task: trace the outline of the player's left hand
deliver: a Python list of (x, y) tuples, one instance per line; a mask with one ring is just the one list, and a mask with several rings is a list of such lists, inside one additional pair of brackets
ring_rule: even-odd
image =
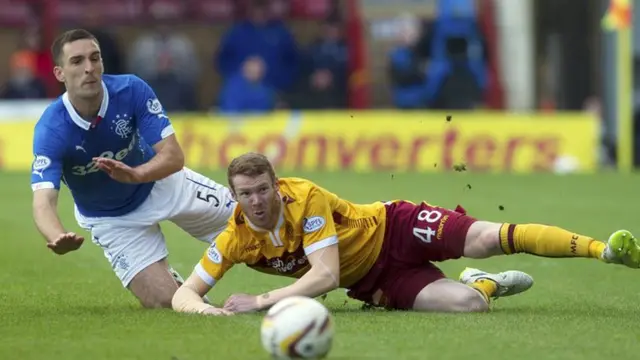
[(232, 294), (226, 301), (223, 308), (228, 311), (235, 313), (246, 313), (256, 311), (260, 309), (257, 296), (250, 295), (246, 294)]
[(120, 182), (125, 183), (139, 183), (143, 182), (142, 176), (136, 169), (129, 166), (120, 161), (112, 159), (100, 157), (96, 157), (92, 159), (96, 164), (99, 169), (105, 172), (113, 179)]

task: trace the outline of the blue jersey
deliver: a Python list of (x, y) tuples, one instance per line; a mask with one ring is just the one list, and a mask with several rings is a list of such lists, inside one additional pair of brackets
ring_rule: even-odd
[(172, 126), (153, 90), (141, 79), (132, 75), (103, 75), (104, 96), (98, 115), (98, 121), (91, 122), (84, 119), (78, 114), (70, 102), (67, 92), (48, 106), (35, 126), (33, 148), (35, 158), (32, 167), (31, 183), (34, 191), (45, 188), (59, 189), (61, 181), (69, 188), (79, 212), (86, 217), (102, 217), (121, 216), (134, 210), (147, 198), (155, 183), (131, 184), (121, 183), (112, 179), (104, 172), (99, 170), (92, 158), (103, 157), (118, 160), (132, 167), (145, 163), (155, 155), (152, 146), (174, 133)]

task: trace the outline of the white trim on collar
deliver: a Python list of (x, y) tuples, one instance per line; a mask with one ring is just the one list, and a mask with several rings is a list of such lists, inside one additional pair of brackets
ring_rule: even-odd
[[(77, 112), (71, 103), (69, 99), (68, 92), (65, 92), (62, 97), (63, 103), (69, 115), (74, 123), (85, 130), (89, 130), (91, 126), (91, 122), (84, 120)], [(102, 80), (103, 93), (103, 97), (101, 105), (97, 116), (103, 119), (108, 109), (109, 99), (109, 94), (105, 83)]]

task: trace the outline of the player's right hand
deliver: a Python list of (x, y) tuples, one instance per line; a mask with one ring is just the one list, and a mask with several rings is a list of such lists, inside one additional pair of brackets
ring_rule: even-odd
[(47, 244), (47, 247), (57, 254), (62, 255), (72, 251), (77, 250), (81, 246), (84, 241), (84, 237), (78, 235), (72, 232), (68, 232), (60, 235), (53, 241)]
[(221, 308), (212, 307), (206, 309), (202, 312), (204, 315), (223, 316), (232, 316), (233, 314), (232, 312), (225, 310)]
[(137, 168), (133, 168), (127, 165), (120, 161), (108, 158), (100, 157), (94, 157), (93, 159), (99, 169), (107, 173), (111, 178), (115, 180), (123, 183), (134, 184), (142, 183), (144, 179)]

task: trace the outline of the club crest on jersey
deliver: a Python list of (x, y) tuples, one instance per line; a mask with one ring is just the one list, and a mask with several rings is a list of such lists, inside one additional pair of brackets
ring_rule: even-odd
[(127, 116), (129, 115), (125, 113), (123, 117), (118, 114), (115, 121), (114, 120), (113, 125), (111, 128), (117, 135), (124, 139), (128, 138), (133, 132), (133, 128), (131, 125), (131, 116)]
[(219, 264), (222, 262), (222, 256), (216, 246), (216, 242), (213, 242), (209, 248), (208, 252), (207, 253), (208, 258), (214, 263)]
[(325, 224), (325, 222), (326, 222), (324, 218), (320, 216), (312, 216), (314, 217), (305, 218), (303, 224), (303, 231), (306, 233), (311, 233), (321, 229)]
[(42, 155), (36, 155), (32, 165), (32, 174), (37, 175), (43, 178), (43, 171), (51, 165), (51, 161), (49, 157)]
[(158, 115), (162, 113), (163, 109), (163, 108), (160, 102), (157, 98), (153, 98), (155, 99), (148, 99), (146, 103), (147, 108), (150, 113), (153, 114)]

